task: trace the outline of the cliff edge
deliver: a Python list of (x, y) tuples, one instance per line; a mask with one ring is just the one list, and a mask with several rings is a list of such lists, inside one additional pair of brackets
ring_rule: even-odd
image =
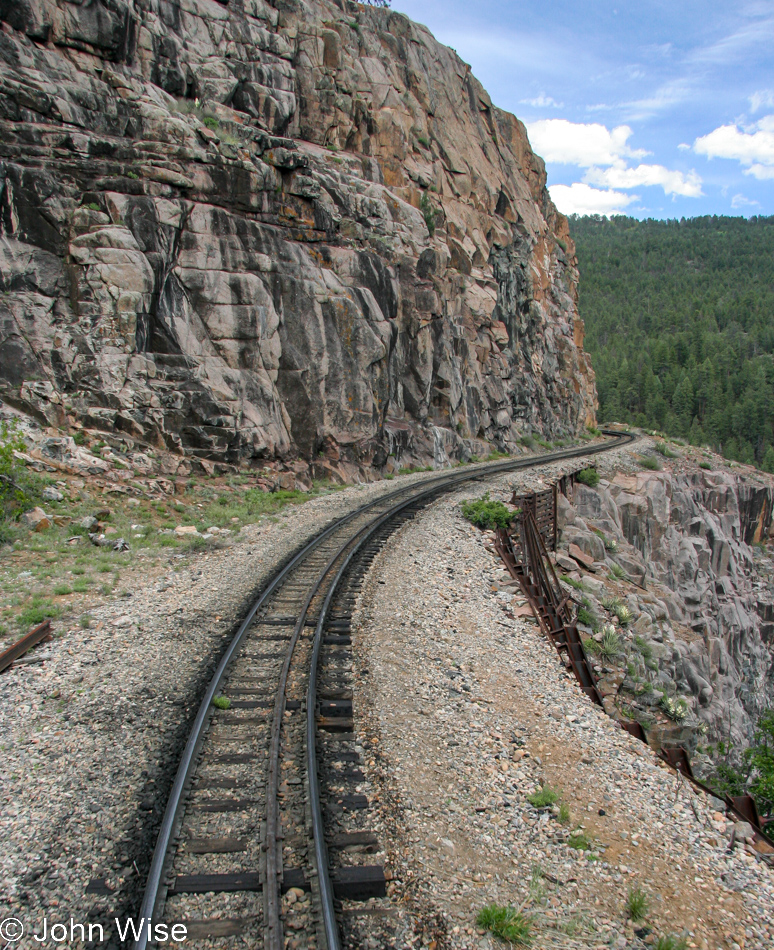
[(594, 421), (596, 393), (577, 309), (577, 270), (566, 221), (549, 201), (543, 162), (531, 152), (523, 124), (494, 105), (461, 58), (403, 15), (342, 0), (229, 0), (0, 0), (0, 398), (60, 428), (91, 427), (208, 462), (268, 464), (294, 471), (301, 485), (312, 475), (343, 480), (416, 461), (444, 464), (493, 447), (514, 451), (525, 431), (565, 436)]

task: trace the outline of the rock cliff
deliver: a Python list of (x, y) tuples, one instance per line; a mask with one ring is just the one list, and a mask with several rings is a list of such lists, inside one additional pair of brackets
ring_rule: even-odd
[(197, 459), (292, 468), (303, 482), (311, 473), (345, 479), (412, 459), (443, 463), (493, 446), (514, 449), (525, 430), (560, 436), (594, 420), (595, 387), (576, 307), (577, 271), (566, 222), (549, 200), (542, 161), (532, 153), (522, 123), (497, 108), (457, 55), (403, 15), (342, 0), (0, 0), (0, 373), (3, 399), (59, 427), (95, 427)]
[[(616, 611), (628, 621), (621, 627), (621, 653), (600, 661), (603, 674), (602, 691), (622, 709), (643, 722), (655, 743), (695, 745), (705, 733), (713, 740), (731, 738), (738, 749), (747, 746), (760, 713), (774, 703), (774, 608), (771, 583), (774, 565), (763, 547), (771, 530), (774, 493), (767, 477), (725, 469), (705, 470), (689, 460), (690, 449), (684, 458), (659, 472), (616, 473), (593, 489), (577, 483), (570, 502), (561, 504), (562, 541), (566, 547), (573, 543), (608, 571), (589, 572), (579, 579), (585, 588), (586, 617), (598, 622), (586, 634), (602, 641), (600, 629), (609, 618), (617, 625)], [(656, 715), (669, 699), (684, 700), (686, 716)], [(560, 554), (560, 563), (572, 569), (573, 563)], [(628, 618), (620, 612), (620, 604), (628, 609)]]

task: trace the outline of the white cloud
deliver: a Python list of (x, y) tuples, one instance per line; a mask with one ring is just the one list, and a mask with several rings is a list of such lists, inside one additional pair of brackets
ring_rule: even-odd
[(754, 113), (758, 111), (762, 108), (774, 108), (774, 90), (760, 90), (753, 93), (749, 98), (751, 111)]
[(759, 180), (765, 180), (774, 179), (774, 166), (755, 163), (745, 172)]
[(536, 98), (519, 100), (521, 104), (531, 106), (535, 108), (563, 108), (564, 104), (556, 101), (553, 97), (540, 93)]
[(660, 165), (641, 164), (635, 167), (629, 168), (615, 166), (604, 169), (591, 167), (582, 179), (592, 185), (629, 189), (642, 186), (661, 186), (666, 194), (680, 195), (687, 197), (702, 197), (702, 180), (694, 170), (686, 174)]
[(633, 132), (627, 125), (619, 126), (611, 130), (598, 123), (573, 123), (564, 119), (546, 119), (527, 124), (530, 141), (535, 152), (549, 162), (578, 165), (584, 167), (623, 164), (625, 158), (640, 158), (646, 155), (647, 151), (631, 149), (626, 142)]
[(623, 213), (624, 209), (633, 202), (639, 200), (637, 196), (609, 190), (600, 190), (583, 183), (576, 182), (571, 185), (554, 185), (549, 188), (552, 200), (561, 212), (568, 215), (573, 213), (581, 215), (597, 214), (608, 215)]
[(770, 115), (744, 130), (733, 124), (721, 126), (704, 136), (697, 138), (694, 144), (694, 151), (709, 158), (723, 158), (736, 160), (746, 167), (746, 174), (750, 174), (759, 179), (774, 178), (774, 115)]
[(691, 149), (691, 145), (687, 143), (680, 143), (677, 147), (679, 151), (684, 151), (689, 150)]
[(740, 193), (733, 196), (731, 203), (731, 207), (734, 209), (751, 206), (759, 206), (760, 204), (758, 201), (749, 199)]

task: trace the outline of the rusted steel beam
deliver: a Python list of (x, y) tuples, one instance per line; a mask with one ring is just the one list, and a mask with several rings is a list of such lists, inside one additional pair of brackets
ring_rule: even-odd
[(50, 619), (47, 619), (31, 631), (23, 638), (0, 654), (0, 673), (11, 666), (13, 662), (17, 660), (38, 643), (50, 636)]

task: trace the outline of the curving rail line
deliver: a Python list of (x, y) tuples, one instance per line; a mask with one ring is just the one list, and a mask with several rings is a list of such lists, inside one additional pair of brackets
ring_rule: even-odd
[[(633, 441), (633, 434), (605, 431), (610, 441), (527, 458), (471, 466), (394, 490), (335, 521), (302, 547), (267, 584), (229, 644), (204, 695), (178, 767), (152, 857), (140, 913), (146, 924), (133, 950), (155, 945), (153, 925), (163, 920), (165, 907), (171, 895), (190, 895), (196, 909), (211, 907), (201, 895), (215, 893), (241, 896), (262, 892), (262, 910), (250, 905), (255, 936), (262, 932), (266, 950), (282, 950), (285, 944), (281, 914), (283, 885), (314, 891), (313, 932), (307, 935), (307, 945), (339, 950), (340, 944), (325, 836), (317, 757), (318, 666), (332, 607), (348, 571), (367, 571), (369, 560), (361, 555), (375, 539), (383, 538), (422, 507), (461, 484), (508, 472), (538, 467), (548, 463), (605, 452)], [(222, 873), (224, 855), (251, 851), (256, 872)], [(176, 874), (190, 868), (190, 852), (211, 857), (218, 874)], [(242, 839), (214, 835), (238, 811), (249, 833)], [(226, 936), (241, 932), (242, 921), (217, 920), (211, 932), (199, 936)], [(255, 798), (212, 798), (218, 789), (260, 792)], [(227, 710), (214, 707), (213, 700), (225, 685), (233, 698)], [(211, 767), (232, 764), (238, 777), (209, 776)], [(301, 846), (291, 832), (310, 829), (311, 848)], [(297, 725), (293, 713), (302, 709), (306, 703), (305, 729)], [(299, 761), (306, 762), (306, 776), (295, 775)], [(256, 861), (255, 838), (261, 838), (261, 858)], [(282, 869), (288, 858), (302, 866)], [(303, 631), (314, 626), (312, 640)]]

